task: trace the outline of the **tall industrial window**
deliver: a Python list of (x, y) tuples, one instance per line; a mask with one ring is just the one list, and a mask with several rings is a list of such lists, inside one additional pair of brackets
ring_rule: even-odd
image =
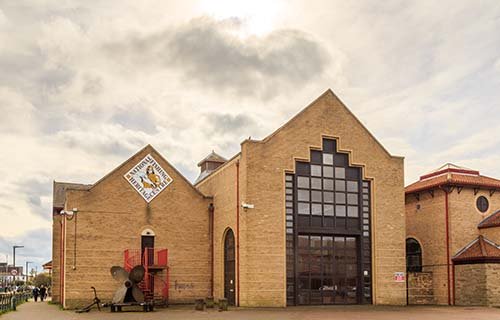
[(288, 305), (307, 304), (346, 304), (371, 303), (371, 244), (370, 239), (371, 231), (370, 219), (371, 201), (370, 182), (363, 180), (360, 167), (350, 166), (347, 154), (337, 152), (336, 141), (331, 139), (323, 139), (323, 150), (311, 150), (311, 162), (296, 161), (296, 174), (286, 174), (286, 218), (287, 250), (287, 301)]

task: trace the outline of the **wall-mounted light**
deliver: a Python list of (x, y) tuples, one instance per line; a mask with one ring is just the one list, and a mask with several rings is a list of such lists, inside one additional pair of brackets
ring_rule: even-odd
[(251, 204), (243, 202), (241, 205), (243, 209), (254, 209), (254, 204)]
[(74, 216), (74, 215), (78, 213), (78, 208), (74, 208), (71, 210), (62, 210), (58, 213), (62, 216), (66, 216), (68, 220), (72, 220)]

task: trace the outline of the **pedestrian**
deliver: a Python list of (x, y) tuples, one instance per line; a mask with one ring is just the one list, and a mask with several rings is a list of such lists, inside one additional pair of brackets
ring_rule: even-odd
[(34, 301), (37, 302), (39, 294), (40, 293), (38, 287), (34, 287), (32, 291), (33, 297), (34, 297)]
[(45, 298), (46, 293), (46, 289), (44, 285), (41, 285), (40, 290), (40, 300), (43, 302)]

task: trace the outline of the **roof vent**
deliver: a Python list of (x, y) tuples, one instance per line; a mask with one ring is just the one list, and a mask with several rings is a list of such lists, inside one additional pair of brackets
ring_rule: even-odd
[(212, 152), (206, 157), (198, 163), (198, 167), (200, 167), (200, 174), (197, 179), (196, 178), (195, 184), (202, 180), (212, 172), (214, 171), (223, 164), (227, 162), (227, 160), (221, 156), (216, 153), (215, 153), (213, 149)]

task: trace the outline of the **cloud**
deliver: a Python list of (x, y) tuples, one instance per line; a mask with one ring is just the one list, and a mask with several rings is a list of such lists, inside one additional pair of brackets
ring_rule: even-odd
[(500, 58), (498, 58), (494, 64), (494, 67), (497, 72), (500, 72)]
[[(391, 1), (376, 5), (367, 2), (325, 1), (294, 1), (281, 8), (270, 32), (251, 36), (247, 23), (253, 18), (237, 14), (232, 19), (231, 8), (224, 8), (223, 20), (214, 5), (208, 12), (193, 1), (147, 0), (146, 4), (132, 0), (108, 1), (99, 5), (85, 1), (21, 0), (0, 7), (0, 145), (5, 152), (0, 152), (0, 233), (8, 242), (21, 241), (31, 233), (50, 235), (51, 180), (93, 183), (149, 142), (191, 181), (199, 174), (196, 163), (213, 150), (228, 158), (239, 151), (239, 143), (249, 136), (259, 139), (271, 133), (330, 86), (392, 153), (405, 156), (405, 171), (407, 184), (447, 161), (478, 169), (484, 174), (499, 177), (498, 104), (500, 42), (496, 39), (500, 26), (500, 7), (444, 0), (432, 5), (422, 1), (403, 4)], [(252, 13), (264, 11), (256, 9), (260, 3), (252, 3)]]
[(13, 88), (4, 87), (0, 86), (0, 111), (2, 115), (0, 118), (0, 132), (4, 134), (27, 134), (34, 131), (37, 126), (36, 117), (36, 110), (29, 100), (20, 92)]
[(230, 92), (240, 96), (258, 96), (263, 99), (272, 98), (281, 91), (294, 86), (307, 84), (314, 77), (321, 76), (329, 62), (329, 56), (324, 47), (311, 36), (298, 30), (288, 29), (274, 31), (262, 37), (239, 38), (237, 32), (243, 22), (236, 18), (217, 21), (207, 17), (202, 17), (193, 20), (179, 27), (168, 29), (161, 32), (144, 36), (137, 36), (117, 42), (106, 44), (104, 48), (110, 56), (115, 56), (135, 66), (145, 64), (153, 68), (167, 67), (178, 70), (186, 84), (197, 84), (216, 91)]
[(228, 134), (232, 135), (237, 132), (243, 132), (245, 133), (252, 132), (251, 128), (257, 124), (250, 116), (242, 114), (230, 115), (232, 114), (219, 114), (213, 113), (205, 115), (206, 120), (207, 124), (210, 128), (209, 130), (209, 134), (219, 134), (221, 135)]

